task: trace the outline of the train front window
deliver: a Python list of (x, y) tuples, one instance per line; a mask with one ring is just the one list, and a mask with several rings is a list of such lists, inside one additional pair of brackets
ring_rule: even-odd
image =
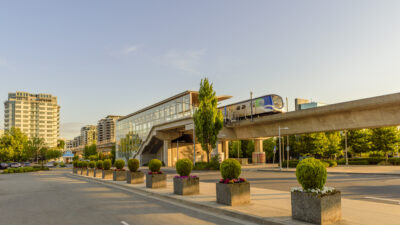
[(273, 96), (272, 99), (273, 103), (275, 107), (281, 109), (279, 108), (283, 108), (283, 102), (281, 97), (277, 96)]

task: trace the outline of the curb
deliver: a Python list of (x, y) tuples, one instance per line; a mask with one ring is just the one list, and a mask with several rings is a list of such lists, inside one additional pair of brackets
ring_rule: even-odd
[(238, 219), (250, 222), (259, 224), (272, 225), (283, 225), (306, 224), (300, 221), (291, 221), (287, 223), (284, 223), (280, 221), (276, 221), (259, 217), (254, 215), (250, 215), (243, 213), (226, 209), (219, 208), (195, 202), (182, 199), (167, 195), (156, 193), (149, 191), (144, 190), (133, 186), (128, 187), (124, 185), (117, 183), (112, 182), (112, 180), (106, 180), (90, 177), (80, 175), (68, 174), (66, 176), (73, 178), (88, 180), (112, 186), (114, 185), (124, 189), (128, 189), (132, 192), (141, 195), (147, 196), (151, 196), (168, 201), (173, 201), (180, 204), (209, 212), (215, 214), (222, 214), (229, 217)]
[[(368, 173), (350, 172), (331, 172), (327, 171), (328, 175), (331, 174), (341, 174), (358, 175), (376, 175), (393, 176), (400, 176), (400, 173)], [(258, 172), (269, 172), (286, 173), (295, 173), (295, 171), (291, 171), (283, 170), (281, 171), (275, 170), (259, 169)]]

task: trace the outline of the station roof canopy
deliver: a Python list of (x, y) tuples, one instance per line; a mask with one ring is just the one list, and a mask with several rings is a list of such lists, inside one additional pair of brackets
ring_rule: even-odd
[[(158, 106), (162, 104), (173, 100), (186, 95), (189, 94), (191, 95), (192, 100), (192, 104), (197, 105), (198, 105), (199, 101), (198, 98), (199, 94), (198, 91), (194, 91), (188, 90), (183, 92), (168, 98), (151, 105), (135, 112), (122, 117), (117, 120), (119, 121), (132, 116), (148, 110)], [(223, 95), (221, 96), (217, 96), (217, 98), (218, 102), (232, 98), (232, 96), (227, 95)]]

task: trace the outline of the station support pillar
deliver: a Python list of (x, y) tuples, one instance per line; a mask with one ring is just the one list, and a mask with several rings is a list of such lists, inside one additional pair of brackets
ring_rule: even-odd
[(264, 164), (266, 160), (265, 159), (265, 152), (263, 150), (263, 140), (261, 139), (255, 139), (254, 142), (255, 146), (255, 150), (252, 154), (252, 163), (255, 164)]
[(166, 166), (171, 167), (173, 166), (172, 160), (172, 147), (171, 140), (164, 140), (163, 147), (163, 160), (166, 165)]

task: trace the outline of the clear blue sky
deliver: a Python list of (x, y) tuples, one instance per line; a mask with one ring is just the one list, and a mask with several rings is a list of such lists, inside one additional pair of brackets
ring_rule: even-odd
[[(291, 108), (295, 97), (305, 98), (327, 103), (333, 103), (391, 93), (400, 92), (400, 1), (214, 1), (50, 1), (2, 1), (0, 10), (0, 100), (5, 102), (8, 92), (25, 91), (36, 93), (49, 93), (58, 96), (61, 107), (61, 136), (68, 138), (78, 135), (80, 126), (94, 123), (108, 114), (126, 115), (152, 103), (188, 89), (197, 90), (202, 77), (207, 76), (214, 84), (217, 94), (226, 94), (235, 96), (230, 102), (249, 98), (250, 89), (256, 96), (273, 93), (289, 98)], [(3, 127), (4, 104), (0, 104), (0, 128)]]

